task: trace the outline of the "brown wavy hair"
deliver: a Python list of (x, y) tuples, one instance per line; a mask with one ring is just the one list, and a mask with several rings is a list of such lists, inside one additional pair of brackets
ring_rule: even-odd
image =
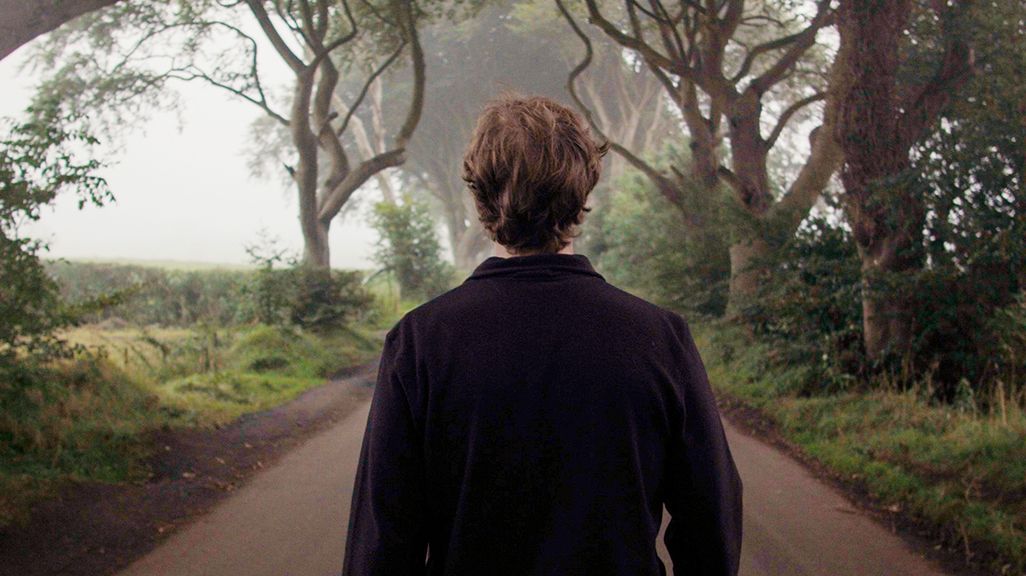
[(558, 252), (580, 233), (577, 228), (590, 208), (586, 206), (587, 198), (600, 178), (602, 159), (609, 150), (609, 142), (596, 143), (581, 116), (569, 108), (549, 98), (538, 96), (525, 96), (507, 90), (487, 103), (479, 118), (464, 156), (461, 176), (473, 194), (481, 222), (493, 240), (505, 246), (510, 253)]

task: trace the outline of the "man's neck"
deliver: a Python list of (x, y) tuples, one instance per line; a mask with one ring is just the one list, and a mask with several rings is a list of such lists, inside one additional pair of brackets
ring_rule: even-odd
[[(510, 253), (505, 246), (497, 242), (493, 242), (493, 255), (504, 258), (508, 258), (512, 256), (519, 256), (538, 253), (539, 252), (515, 253)], [(573, 241), (571, 240), (565, 247), (558, 252), (561, 254), (574, 254), (573, 247)]]

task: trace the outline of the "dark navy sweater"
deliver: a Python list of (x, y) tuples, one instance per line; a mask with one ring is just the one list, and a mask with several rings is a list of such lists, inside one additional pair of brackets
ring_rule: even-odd
[(687, 322), (678, 314), (611, 286), (583, 254), (546, 253), (484, 260), (461, 285), (410, 311), (387, 333), (355, 481), (342, 574), (348, 576), (446, 575), (659, 576), (667, 573), (655, 550), (664, 503), (671, 519), (664, 539), (677, 575), (736, 575), (742, 538), (742, 485), (725, 436), (715, 400)]

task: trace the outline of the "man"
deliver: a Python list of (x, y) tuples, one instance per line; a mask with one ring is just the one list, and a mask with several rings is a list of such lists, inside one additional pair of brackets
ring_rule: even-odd
[(655, 551), (664, 503), (671, 519), (664, 538), (677, 575), (736, 575), (742, 538), (742, 488), (704, 368), (684, 318), (610, 285), (573, 246), (588, 196), (596, 184), (609, 143), (595, 144), (578, 114), (549, 99), (507, 93), (489, 103), (479, 119), (463, 163), (463, 176), (474, 197), (481, 221), (496, 243), (495, 255), (485, 259), (461, 285), (407, 313), (387, 334), (356, 477), (343, 568), (343, 576), (427, 574), (433, 576), (523, 575), (652, 576), (667, 574)]

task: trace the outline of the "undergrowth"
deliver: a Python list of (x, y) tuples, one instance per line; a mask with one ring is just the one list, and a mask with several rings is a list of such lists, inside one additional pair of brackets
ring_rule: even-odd
[(1000, 574), (1026, 573), (1026, 414), (1018, 404), (1002, 404), (1002, 411), (981, 412), (970, 404), (945, 404), (934, 401), (930, 382), (920, 382), (900, 390), (881, 381), (858, 389), (808, 395), (806, 367), (774, 360), (774, 351), (727, 322), (711, 322), (692, 328), (714, 387), (732, 400), (759, 410), (774, 423), (783, 436), (886, 508), (902, 511), (927, 527), (944, 545), (961, 549), (969, 560), (975, 561)]

